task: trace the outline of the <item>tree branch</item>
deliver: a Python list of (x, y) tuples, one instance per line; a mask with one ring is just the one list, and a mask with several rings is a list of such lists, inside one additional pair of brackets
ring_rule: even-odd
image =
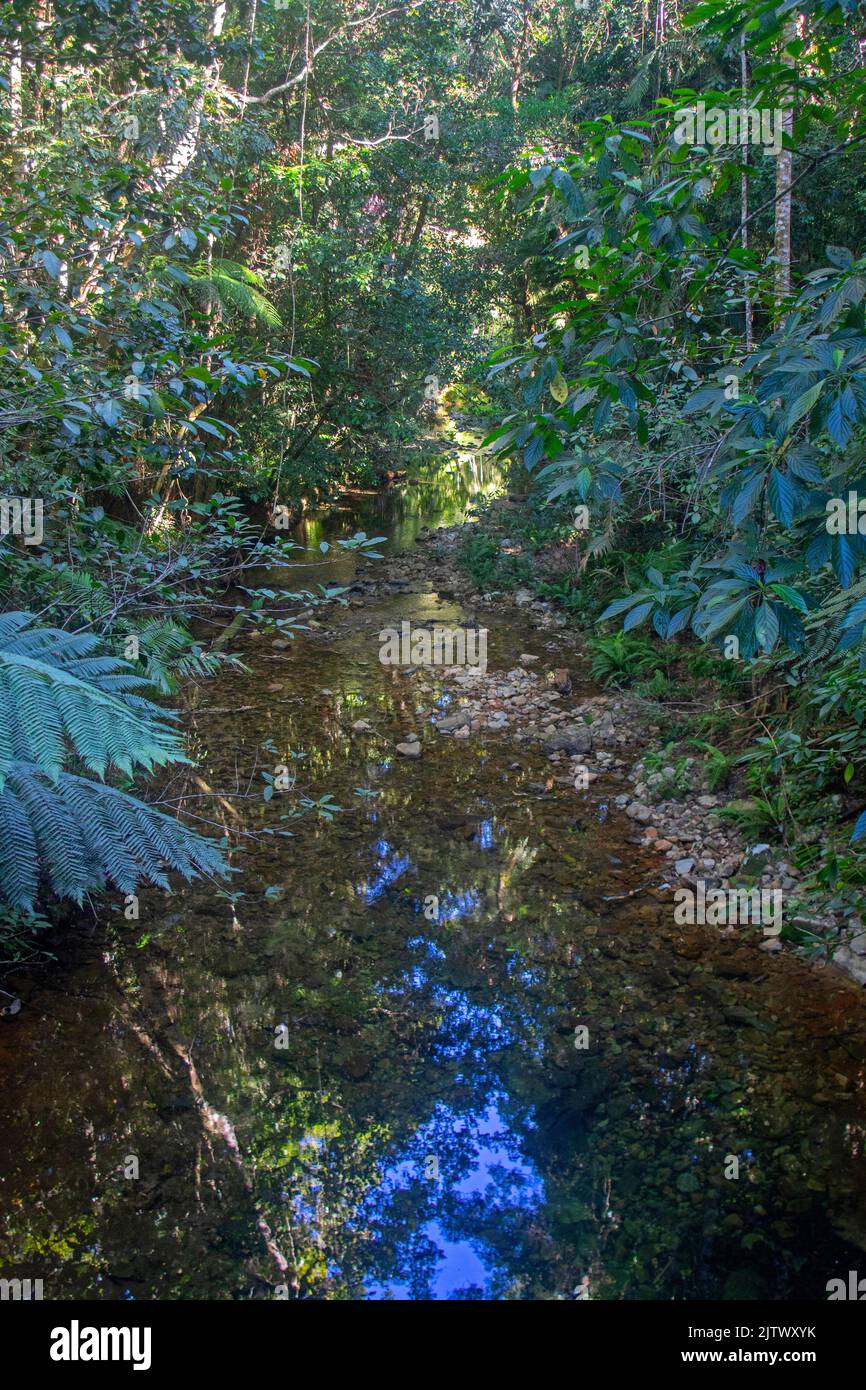
[(315, 59), (336, 40), (348, 34), (351, 30), (359, 28), (396, 14), (404, 14), (421, 6), (427, 0), (408, 0), (408, 3), (377, 10), (370, 15), (349, 21), (314, 47), (308, 60), (296, 74), (282, 83), (271, 88), (263, 94), (253, 95), (232, 92), (229, 98), (242, 105), (263, 104), (300, 84), (312, 72)]

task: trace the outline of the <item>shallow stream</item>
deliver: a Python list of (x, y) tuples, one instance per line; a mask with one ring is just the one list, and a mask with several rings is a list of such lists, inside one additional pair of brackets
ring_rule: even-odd
[[(436, 735), (408, 677), (378, 662), (378, 629), (407, 619), (458, 622), (462, 611), (433, 592), (383, 598), (339, 615), (336, 638), (315, 631), (276, 651), (267, 637), (237, 643), (251, 669), (187, 691), (185, 714), (201, 782), (178, 778), (165, 795), (223, 792), (226, 822), (254, 833), (234, 857), (233, 903), (207, 883), (141, 895), (139, 920), (125, 922), (119, 898), (109, 925), (65, 938), (50, 969), (13, 979), (25, 1008), (0, 1028), (0, 1275), (43, 1279), (45, 1298), (385, 1298), (572, 1299), (582, 1287), (595, 1299), (824, 1298), (827, 1280), (866, 1265), (866, 1018), (859, 993), (835, 973), (760, 952), (749, 928), (676, 927), (664, 894), (621, 895), (660, 878), (625, 817), (608, 805), (603, 779), (584, 795), (551, 783), (548, 763), (495, 732), (460, 741)], [(470, 479), (448, 463), (446, 481), (410, 484), (307, 525), (311, 568), (278, 579), (286, 588), (348, 575), (350, 561), (329, 570), (317, 542), (362, 527), (408, 546), (420, 525), (459, 520)], [(507, 669), (522, 650), (569, 666), (563, 638), (487, 613), (490, 667)], [(261, 768), (291, 765), (297, 792), (263, 801)], [(291, 814), (298, 792), (342, 807), (331, 819)], [(393, 748), (411, 728), (422, 736), (423, 757), (401, 760)], [(350, 730), (363, 717), (373, 733)]]

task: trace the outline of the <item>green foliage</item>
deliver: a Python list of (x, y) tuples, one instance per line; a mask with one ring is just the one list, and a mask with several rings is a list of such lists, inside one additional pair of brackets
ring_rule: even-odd
[[(48, 918), (41, 913), (27, 910), (15, 910), (0, 901), (0, 959), (13, 962), (26, 962), (38, 955), (43, 958), (49, 955), (40, 939), (41, 935), (53, 926)], [(3, 991), (0, 989), (0, 1008), (7, 1007), (3, 999)]]
[(0, 825), (8, 851), (0, 865), (0, 895), (13, 909), (32, 911), (43, 881), (55, 895), (81, 904), (87, 893), (110, 885), (123, 893), (133, 892), (142, 880), (169, 889), (167, 870), (175, 870), (187, 878), (224, 873), (224, 863), (217, 848), (170, 817), (123, 791), (62, 770), (53, 779), (33, 765), (12, 761), (3, 764), (3, 789), (0, 793)]
[(264, 284), (260, 276), (234, 261), (224, 258), (217, 258), (201, 268), (195, 267), (186, 273), (187, 281), (191, 288), (211, 308), (215, 302), (226, 312), (233, 312), (254, 320), (267, 329), (276, 330), (282, 327), (280, 315), (263, 293)]
[(673, 744), (669, 744), (660, 752), (650, 752), (643, 757), (643, 765), (652, 789), (653, 797), (660, 800), (685, 798), (692, 790), (690, 776), (693, 763), (693, 759), (683, 756), (675, 757)]
[[(16, 612), (0, 616), (0, 824), (6, 850), (0, 862), (0, 897), (10, 908), (32, 912), (43, 882), (57, 895), (81, 903), (86, 892), (109, 884), (130, 893), (142, 879), (167, 887), (166, 867), (190, 877), (224, 872), (218, 849), (168, 816), (104, 781), (110, 770), (131, 777), (135, 769), (188, 761), (166, 714), (139, 693), (148, 684), (119, 659), (103, 654), (95, 637), (35, 626), (32, 615)], [(103, 780), (97, 782), (70, 769), (79, 766)]]
[(727, 786), (736, 759), (717, 746), (701, 739), (692, 738), (688, 740), (689, 745), (700, 751), (704, 756), (704, 771), (707, 782), (713, 793)]
[(183, 681), (213, 677), (227, 664), (242, 668), (242, 663), (236, 658), (217, 651), (209, 651), (195, 641), (185, 627), (172, 619), (150, 618), (130, 629), (130, 634), (137, 639), (143, 673), (146, 683), (165, 694), (176, 692)]
[(717, 813), (722, 819), (732, 821), (747, 840), (754, 841), (769, 836), (775, 840), (784, 836), (788, 809), (785, 797), (781, 794), (749, 797), (722, 807)]
[(470, 534), (461, 546), (458, 557), (460, 564), (468, 571), (477, 587), (484, 589), (510, 589), (531, 581), (533, 576), (532, 562), (525, 557), (507, 555), (502, 552), (499, 540), (484, 532)]
[(589, 640), (589, 648), (592, 656), (591, 667), (592, 677), (607, 686), (623, 687), (633, 684), (648, 671), (658, 666), (660, 654), (648, 641), (622, 633), (615, 633)]

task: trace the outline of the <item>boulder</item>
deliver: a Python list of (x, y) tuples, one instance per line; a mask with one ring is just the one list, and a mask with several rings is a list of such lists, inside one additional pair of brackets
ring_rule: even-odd
[(568, 725), (545, 736), (542, 746), (545, 753), (561, 752), (579, 754), (586, 754), (592, 751), (592, 732), (588, 726)]
[(467, 709), (461, 709), (435, 722), (435, 727), (438, 732), (445, 733), (452, 733), (458, 729), (469, 725), (471, 718), (471, 712)]

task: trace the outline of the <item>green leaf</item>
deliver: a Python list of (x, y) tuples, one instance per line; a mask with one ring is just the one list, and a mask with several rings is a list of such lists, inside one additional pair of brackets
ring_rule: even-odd
[(769, 587), (787, 606), (805, 614), (808, 610), (808, 605), (800, 593), (788, 585), (774, 582)]
[(51, 277), (56, 280), (59, 276), (62, 268), (62, 264), (58, 257), (51, 250), (45, 250), (41, 253), (40, 260), (44, 268)]
[(787, 427), (789, 431), (805, 414), (811, 411), (819, 398), (826, 383), (826, 378), (822, 378), (795, 400), (788, 412), (787, 419)]
[(639, 605), (630, 612), (624, 621), (623, 626), (623, 631), (627, 632), (644, 621), (651, 611), (654, 605), (652, 601)]
[(768, 489), (770, 504), (775, 514), (785, 526), (790, 526), (794, 520), (795, 492), (789, 477), (773, 467), (770, 474)]
[(776, 644), (779, 634), (779, 620), (773, 606), (765, 601), (758, 607), (755, 617), (755, 635), (759, 645), (765, 653), (769, 653)]

